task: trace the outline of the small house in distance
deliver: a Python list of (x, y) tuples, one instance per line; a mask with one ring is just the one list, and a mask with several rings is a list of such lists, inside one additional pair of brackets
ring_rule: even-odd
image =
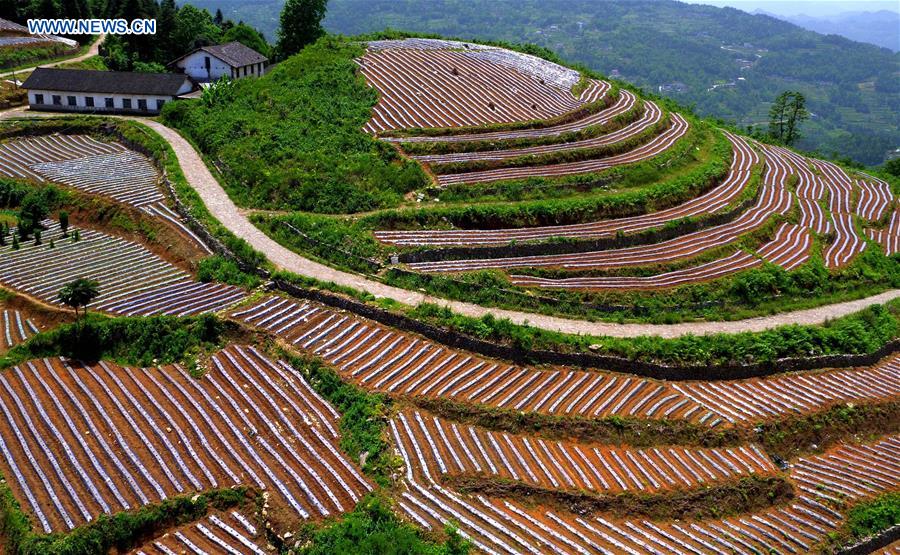
[(128, 113), (146, 115), (158, 114), (164, 104), (193, 90), (194, 84), (183, 74), (140, 73), (48, 68), (36, 68), (21, 86), (28, 90), (28, 100), (31, 110), (42, 110), (99, 113)]
[(224, 76), (234, 79), (250, 76), (260, 76), (264, 73), (268, 59), (258, 52), (237, 41), (219, 45), (201, 47), (169, 63), (169, 67), (176, 67), (197, 82), (208, 82), (215, 81)]

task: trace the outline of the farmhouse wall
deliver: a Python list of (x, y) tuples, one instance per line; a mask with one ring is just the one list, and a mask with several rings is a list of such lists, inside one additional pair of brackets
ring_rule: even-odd
[[(98, 112), (116, 112), (159, 113), (157, 101), (168, 102), (174, 100), (174, 96), (152, 95), (144, 95), (130, 94), (126, 95), (115, 93), (77, 93), (62, 91), (31, 89), (28, 93), (29, 105), (34, 109), (51, 109), (55, 111)], [(146, 111), (139, 109), (139, 100), (145, 100), (148, 107)], [(113, 98), (113, 108), (107, 108), (105, 98)], [(94, 107), (88, 106), (87, 97), (92, 97), (94, 101)], [(75, 96), (75, 106), (69, 105), (69, 96)], [(131, 108), (125, 108), (125, 99), (131, 99)], [(53, 96), (59, 96), (60, 104), (53, 104)], [(43, 99), (41, 104), (37, 99), (38, 95), (42, 95)]]
[[(197, 81), (215, 81), (224, 76), (235, 78), (250, 76), (258, 76), (264, 73), (264, 63), (259, 63), (241, 67), (234, 67), (207, 52), (201, 50), (193, 53), (178, 61), (175, 65), (182, 69), (188, 76)], [(210, 59), (210, 70), (206, 69), (206, 58)]]

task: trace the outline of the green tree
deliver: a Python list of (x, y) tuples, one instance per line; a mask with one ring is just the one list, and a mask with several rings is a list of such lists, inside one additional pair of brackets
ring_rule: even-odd
[(21, 22), (21, 18), (27, 6), (22, 6), (22, 2), (18, 0), (0, 0), (0, 14), (4, 14), (3, 17), (16, 22)]
[(268, 57), (270, 54), (270, 47), (263, 35), (252, 27), (243, 23), (238, 23), (225, 32), (222, 41), (227, 42), (237, 41), (248, 47), (253, 49)]
[(69, 216), (67, 211), (59, 211), (58, 218), (60, 227), (63, 237), (67, 236), (67, 232), (69, 225)]
[(196, 48), (221, 42), (222, 32), (220, 28), (214, 24), (212, 17), (208, 11), (186, 4), (179, 9), (175, 19), (175, 26), (172, 34), (171, 47), (173, 57), (178, 57)]
[(99, 284), (97, 281), (85, 278), (79, 278), (66, 285), (59, 291), (58, 296), (59, 300), (64, 304), (71, 307), (75, 310), (76, 320), (79, 318), (79, 309), (83, 309), (84, 316), (87, 316), (87, 305), (95, 299), (99, 293)]
[(136, 61), (133, 65), (133, 71), (137, 73), (166, 73), (166, 67), (162, 64), (154, 62), (144, 62)]
[(157, 49), (155, 57), (155, 61), (168, 63), (179, 56), (174, 53), (173, 42), (173, 35), (176, 25), (176, 21), (178, 10), (174, 0), (162, 0), (157, 18)]
[(325, 15), (327, 7), (327, 0), (287, 0), (281, 12), (278, 34), (277, 50), (280, 57), (286, 57), (296, 54), (305, 46), (315, 41), (325, 33), (320, 23)]
[(900, 177), (900, 157), (889, 160), (885, 163), (883, 167), (884, 171), (893, 176)]
[(62, 13), (60, 5), (56, 0), (34, 0), (31, 4), (28, 10), (30, 17), (35, 18), (58, 18), (62, 16)]
[(769, 115), (769, 134), (774, 138), (780, 140), (784, 137), (785, 121), (785, 117), (787, 109), (788, 97), (789, 93), (786, 91), (778, 95), (770, 108)]
[(793, 144), (800, 135), (798, 126), (810, 116), (805, 106), (806, 100), (802, 93), (794, 91), (785, 91), (778, 95), (770, 108), (769, 117), (769, 132), (772, 137), (788, 145)]
[(48, 196), (41, 191), (34, 191), (27, 194), (23, 199), (19, 211), (18, 221), (19, 220), (20, 235), (25, 239), (34, 230), (40, 228), (41, 222), (49, 213), (50, 209)]
[(805, 104), (805, 98), (803, 94), (799, 92), (793, 92), (790, 101), (787, 106), (787, 118), (785, 131), (784, 142), (789, 145), (794, 143), (799, 136), (799, 125), (809, 117), (809, 113), (806, 109)]

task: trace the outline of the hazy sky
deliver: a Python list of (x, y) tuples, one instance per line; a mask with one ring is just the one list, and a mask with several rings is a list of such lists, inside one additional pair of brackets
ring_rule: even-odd
[(888, 10), (900, 13), (900, 0), (790, 0), (786, 1), (764, 0), (681, 0), (689, 3), (719, 6), (728, 6), (750, 12), (760, 9), (768, 12), (787, 16), (801, 14), (823, 17), (847, 11), (869, 11)]

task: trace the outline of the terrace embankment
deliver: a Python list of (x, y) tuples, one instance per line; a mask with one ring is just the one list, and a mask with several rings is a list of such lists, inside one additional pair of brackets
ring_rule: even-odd
[(466, 476), (448, 478), (444, 480), (448, 487), (465, 494), (479, 494), (494, 498), (507, 499), (527, 507), (544, 506), (556, 511), (578, 514), (607, 514), (619, 519), (642, 517), (659, 521), (716, 518), (760, 511), (773, 506), (783, 505), (795, 497), (793, 489), (788, 481), (780, 477), (757, 478), (749, 477), (727, 483), (721, 483), (698, 490), (676, 491), (652, 494), (623, 493), (615, 495), (597, 495), (540, 488), (514, 482)]

